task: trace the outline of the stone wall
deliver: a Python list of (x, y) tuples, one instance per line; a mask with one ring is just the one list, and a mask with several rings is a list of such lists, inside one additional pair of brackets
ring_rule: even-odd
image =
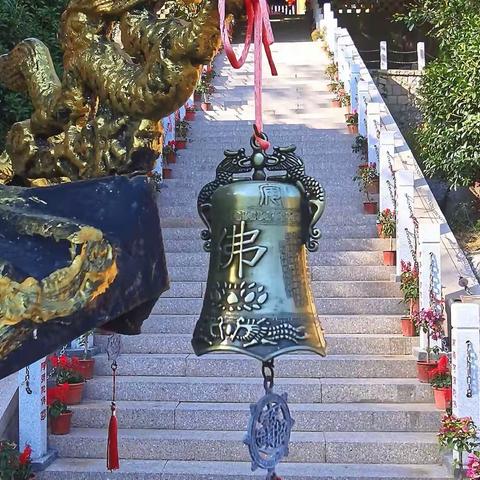
[(416, 70), (371, 70), (372, 77), (397, 123), (403, 132), (407, 133), (416, 125), (421, 121), (421, 116), (417, 105), (418, 91), (422, 74), (420, 71)]

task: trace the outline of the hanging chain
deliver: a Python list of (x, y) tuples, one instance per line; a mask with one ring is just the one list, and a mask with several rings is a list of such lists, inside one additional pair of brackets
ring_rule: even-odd
[(264, 387), (266, 394), (268, 394), (272, 392), (274, 385), (274, 362), (275, 361), (272, 360), (265, 362), (262, 363), (262, 374), (264, 381)]
[(386, 180), (387, 188), (388, 186), (389, 193), (392, 203), (394, 212), (395, 212), (396, 215), (396, 190), (394, 181), (393, 184), (390, 180)]
[[(418, 247), (419, 223), (414, 213), (412, 202), (407, 193), (405, 196), (411, 219), (413, 223), (414, 228), (413, 235), (406, 227), (405, 230), (407, 234), (407, 239), (414, 263), (416, 268), (418, 269), (418, 255), (417, 257)], [(413, 241), (411, 240), (413, 236)]]
[(415, 234), (409, 231), (408, 228), (405, 228), (406, 237), (411, 255), (415, 265), (416, 267), (418, 264), (417, 258), (416, 243), (416, 238), (415, 240), (415, 245), (414, 247), (414, 242), (412, 241), (412, 237), (414, 237), (415, 239)]
[(377, 162), (378, 165), (380, 162), (380, 158), (379, 147), (377, 143), (375, 146), (374, 144), (374, 149), (376, 154)]
[(466, 341), (467, 351), (466, 359), (467, 363), (467, 378), (466, 376), (467, 384), (466, 398), (470, 398), (473, 396), (472, 381), (472, 365), (473, 349), (472, 342), (470, 341)]
[(381, 126), (379, 122), (375, 119), (373, 120), (376, 132), (376, 138), (379, 139), (380, 139), (381, 130)]
[(24, 379), (25, 385), (25, 390), (28, 395), (30, 395), (34, 392), (31, 390), (30, 383), (30, 367), (27, 365), (25, 368), (25, 381)]

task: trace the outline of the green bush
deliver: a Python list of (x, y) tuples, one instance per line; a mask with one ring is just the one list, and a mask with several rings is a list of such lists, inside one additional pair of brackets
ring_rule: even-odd
[(438, 59), (428, 63), (419, 92), (420, 96), (419, 105), (423, 118), (423, 123), (418, 129), (416, 136), (426, 174), (443, 178), (453, 187), (467, 186), (480, 179), (480, 9), (477, 0), (425, 0), (412, 7), (409, 13), (401, 17), (412, 28), (426, 25), (430, 30), (430, 35), (438, 40), (440, 47)]
[[(22, 40), (33, 37), (42, 40), (50, 50), (58, 73), (61, 73), (62, 55), (57, 39), (57, 34), (61, 15), (64, 10), (68, 0), (0, 0), (0, 54), (6, 53)], [(31, 113), (31, 104), (27, 96), (9, 91), (0, 86), (0, 151), (4, 149), (5, 136), (11, 125), (15, 122), (29, 118)]]

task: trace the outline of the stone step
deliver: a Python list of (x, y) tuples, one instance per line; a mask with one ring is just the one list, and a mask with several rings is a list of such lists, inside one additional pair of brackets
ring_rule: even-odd
[[(367, 314), (373, 312), (380, 315), (402, 315), (405, 311), (405, 306), (399, 298), (351, 298), (319, 298), (315, 299), (317, 310), (320, 314), (325, 315), (333, 314), (358, 315)], [(203, 302), (202, 298), (184, 298), (180, 300), (172, 298), (161, 298), (157, 302), (152, 311), (155, 314), (181, 314), (190, 315), (199, 314), (201, 310)]]
[[(36, 475), (39, 480), (111, 480), (117, 478), (124, 480), (239, 480), (265, 479), (265, 473), (261, 471), (251, 472), (251, 462), (227, 462), (219, 460), (211, 462), (175, 461), (143, 460), (121, 460), (121, 472), (107, 472), (105, 468), (105, 460), (93, 459), (64, 458), (59, 459), (44, 472)], [(295, 463), (279, 464), (278, 474), (292, 480), (451, 480), (451, 474), (444, 468), (438, 465), (407, 465), (377, 464), (359, 465), (343, 464)]]
[[(313, 281), (390, 281), (395, 273), (394, 267), (376, 266), (352, 266), (340, 266), (310, 266), (311, 277)], [(189, 282), (187, 281), (199, 282), (206, 281), (208, 274), (208, 267), (205, 265), (196, 267), (180, 266), (176, 267), (169, 266), (168, 271), (171, 281), (178, 282)]]
[[(330, 298), (340, 298), (355, 297), (368, 298), (372, 297), (377, 298), (384, 296), (401, 298), (400, 284), (387, 281), (372, 281), (368, 282), (364, 281), (354, 282), (313, 281), (311, 284), (313, 295), (317, 297)], [(162, 294), (162, 298), (204, 298), (206, 287), (206, 282), (186, 282), (171, 282), (169, 290)]]
[[(362, 334), (358, 335), (338, 334), (326, 334), (328, 355), (411, 355), (413, 347), (418, 346), (418, 337), (404, 337), (400, 335)], [(122, 336), (122, 353), (144, 354), (155, 353), (162, 354), (193, 353), (191, 345), (191, 334), (153, 334), (149, 333), (132, 336)], [(101, 335), (96, 338), (96, 344), (102, 349), (106, 348), (108, 336)], [(315, 356), (315, 362), (321, 362), (321, 357)]]
[[(316, 252), (307, 254), (310, 266), (376, 266), (383, 263), (383, 253), (376, 251), (347, 251), (341, 252), (333, 251), (331, 252)], [(203, 251), (198, 251), (193, 253), (181, 252), (167, 257), (167, 264), (169, 267), (184, 266), (204, 266), (208, 265), (210, 258), (209, 254)], [(257, 244), (261, 244), (261, 239), (259, 239)]]
[[(276, 360), (276, 374), (278, 378), (295, 378), (300, 377), (321, 378), (416, 378), (416, 363), (413, 355), (330, 355), (323, 359), (314, 354), (303, 354), (301, 355), (285, 355)], [(199, 358), (192, 354), (137, 354), (123, 353), (120, 357), (117, 375), (122, 376), (147, 375), (164, 376), (221, 377), (228, 371), (232, 377), (260, 378), (260, 373), (258, 361), (245, 355), (220, 353), (207, 355)], [(96, 355), (95, 374), (99, 376), (107, 376), (112, 372), (106, 354)]]
[[(291, 413), (295, 421), (294, 431), (313, 432), (333, 431), (378, 432), (386, 431), (437, 432), (441, 413), (433, 405), (425, 404), (338, 404), (292, 404)], [(246, 428), (250, 414), (250, 404), (234, 403), (187, 403), (165, 402), (133, 402), (117, 402), (117, 414), (121, 428), (125, 429), (194, 430), (216, 431), (221, 424), (223, 430), (240, 431)], [(72, 423), (74, 427), (91, 428), (107, 428), (110, 416), (110, 401), (88, 401), (72, 408), (74, 412)]]
[[(369, 239), (354, 239), (341, 238), (337, 239), (322, 239), (319, 243), (319, 252), (346, 252), (357, 251), (380, 252), (391, 249), (391, 247), (395, 248), (395, 241), (392, 246), (388, 239), (373, 238)], [(185, 253), (199, 253), (199, 248), (203, 248), (203, 243), (198, 235), (198, 238), (181, 240), (168, 238), (164, 240), (164, 246), (166, 254)]]
[[(430, 384), (421, 384), (416, 379), (408, 378), (330, 379), (319, 379), (301, 378), (289, 379), (277, 378), (276, 383), (277, 391), (288, 392), (290, 403), (338, 403), (339, 398), (344, 403), (430, 403), (434, 400)], [(208, 377), (162, 377), (141, 375), (134, 377), (117, 377), (117, 400), (197, 402), (235, 402), (239, 403), (256, 402), (264, 394), (262, 382), (255, 378), (232, 378), (228, 375), (224, 378)], [(108, 377), (97, 377), (87, 382), (85, 392), (85, 398), (93, 400), (111, 400), (111, 376)]]
[[(379, 432), (374, 435), (368, 432), (292, 432), (289, 454), (285, 462), (295, 462), (314, 463), (320, 461), (327, 463), (349, 462), (356, 463), (412, 463), (421, 464), (441, 461), (436, 435), (432, 433)], [(243, 443), (244, 431), (222, 431), (170, 430), (137, 429), (119, 429), (120, 456), (127, 459), (216, 461), (219, 457), (226, 461), (248, 461), (249, 457), (248, 450)], [(105, 458), (105, 429), (96, 429), (74, 428), (69, 436), (50, 436), (50, 446), (58, 451), (59, 457), (71, 457), (80, 455), (84, 458)]]
[[(328, 316), (320, 315), (320, 321), (325, 331), (331, 334), (401, 334), (400, 316), (384, 316), (376, 315), (366, 316), (354, 315), (346, 316), (334, 315)], [(164, 315), (152, 314), (144, 323), (142, 327), (142, 333), (158, 333), (192, 334), (198, 318), (198, 315)]]

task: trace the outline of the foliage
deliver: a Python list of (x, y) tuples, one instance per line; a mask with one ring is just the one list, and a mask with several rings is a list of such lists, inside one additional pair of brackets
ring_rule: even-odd
[(330, 80), (332, 81), (336, 81), (338, 78), (338, 67), (336, 63), (335, 62), (331, 62), (327, 67), (325, 71), (325, 73)]
[(352, 146), (352, 152), (360, 155), (360, 159), (362, 162), (366, 161), (366, 160), (368, 156), (368, 139), (365, 137), (361, 135), (357, 135)]
[(468, 455), (467, 464), (466, 477), (470, 479), (476, 479), (476, 480), (480, 479), (480, 463), (479, 452), (475, 452), (477, 453), (471, 453)]
[[(33, 2), (29, 0), (1, 0), (0, 5), (0, 54), (6, 53), (22, 40), (33, 37), (41, 40), (49, 47), (58, 75), (62, 70), (62, 53), (57, 39), (57, 35), (60, 17), (68, 0), (37, 0)], [(29, 99), (23, 94), (12, 92), (0, 86), (0, 151), (4, 148), (6, 134), (13, 123), (29, 118), (32, 108)]]
[(324, 40), (325, 38), (325, 29), (316, 29), (311, 33), (311, 37), (312, 41)]
[(64, 354), (60, 356), (54, 355), (50, 356), (50, 362), (54, 370), (57, 385), (64, 384), (64, 383), (73, 384), (80, 383), (84, 382), (84, 378), (79, 372), (81, 368), (78, 357), (73, 357), (71, 358)]
[(165, 156), (176, 152), (176, 143), (173, 139), (173, 141), (169, 141), (168, 144), (163, 147), (162, 155)]
[(346, 114), (346, 121), (347, 125), (358, 125), (358, 113), (355, 109), (353, 112)]
[(438, 0), (424, 0), (415, 4), (409, 13), (399, 17), (412, 29), (419, 26), (428, 26), (431, 36), (438, 40), (440, 47), (439, 57), (428, 64), (419, 92), (420, 96), (419, 107), (424, 120), (416, 135), (426, 173), (446, 179), (452, 187), (468, 186), (480, 179), (480, 151), (478, 147), (480, 143), (480, 43), (480, 11), (477, 0), (452, 0), (439, 2)]
[(430, 372), (430, 384), (435, 388), (446, 388), (451, 387), (452, 381), (450, 369), (448, 363), (448, 359), (447, 355), (443, 355), (439, 360), (436, 368)]
[(214, 88), (212, 84), (213, 80), (217, 75), (215, 71), (214, 71), (212, 67), (208, 67), (202, 74), (198, 84), (197, 83), (196, 92), (201, 94), (205, 101), (208, 101), (209, 96), (214, 92)]
[(25, 448), (24, 451), (20, 453), (15, 443), (4, 440), (0, 440), (0, 480), (26, 480), (32, 477), (31, 464), (31, 457), (32, 449), (28, 444)]
[(67, 404), (65, 402), (68, 393), (69, 385), (65, 383), (47, 389), (47, 397), (48, 413), (50, 417), (56, 418), (60, 416), (61, 414), (69, 412)]
[(400, 287), (404, 297), (404, 301), (407, 303), (411, 300), (417, 300), (419, 297), (419, 276), (417, 268), (410, 263), (412, 262), (407, 262), (401, 261), (401, 268)]
[(425, 308), (427, 309), (422, 309), (414, 314), (413, 320), (416, 326), (424, 332), (428, 334), (433, 340), (438, 340), (444, 337), (443, 330), (443, 323), (445, 319), (441, 308)]
[(476, 445), (477, 429), (471, 417), (457, 417), (452, 414), (445, 414), (442, 418), (440, 431), (437, 436), (440, 445), (447, 448), (461, 452), (472, 452)]
[(395, 212), (387, 208), (378, 214), (377, 221), (382, 227), (382, 238), (394, 238), (396, 235), (396, 217)]
[(179, 121), (176, 125), (176, 137), (180, 139), (184, 139), (187, 138), (190, 127), (189, 123), (185, 120), (181, 120), (183, 121)]
[(378, 178), (377, 167), (376, 163), (370, 163), (366, 165), (361, 165), (358, 167), (357, 174), (353, 177), (353, 181), (359, 184), (359, 191), (366, 193), (368, 198), (369, 194), (368, 192), (369, 188)]

